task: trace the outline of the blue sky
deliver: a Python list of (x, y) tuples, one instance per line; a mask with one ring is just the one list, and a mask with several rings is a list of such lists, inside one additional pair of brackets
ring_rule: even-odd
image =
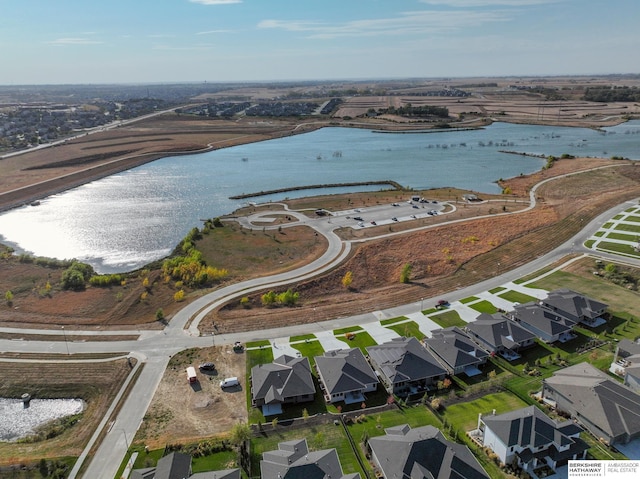
[(636, 0), (81, 0), (0, 0), (0, 84), (199, 82), (440, 77), (638, 73), (640, 62), (640, 1)]

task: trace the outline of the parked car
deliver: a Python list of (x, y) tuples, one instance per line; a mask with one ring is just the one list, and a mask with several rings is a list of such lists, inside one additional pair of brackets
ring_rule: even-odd
[(239, 381), (237, 377), (229, 377), (231, 378), (226, 378), (221, 381), (220, 383), (220, 387), (224, 389), (224, 388), (233, 387), (239, 386)]
[(393, 220), (391, 221), (396, 221), (397, 223), (398, 219), (395, 217), (390, 218)]
[(202, 371), (211, 371), (215, 370), (215, 364), (212, 362), (206, 362), (199, 365), (199, 370)]
[(449, 304), (449, 302), (448, 301), (444, 299), (439, 299), (436, 304), (436, 308), (443, 308), (448, 306)]
[(353, 219), (357, 221), (363, 221), (363, 218), (359, 216), (354, 216)]
[(374, 221), (371, 221), (370, 224), (375, 226), (376, 225), (378, 224)]

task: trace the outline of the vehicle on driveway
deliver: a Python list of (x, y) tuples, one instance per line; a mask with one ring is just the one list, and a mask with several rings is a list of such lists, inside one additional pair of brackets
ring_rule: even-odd
[(448, 301), (444, 299), (439, 299), (436, 304), (436, 308), (444, 308), (449, 306), (449, 302)]

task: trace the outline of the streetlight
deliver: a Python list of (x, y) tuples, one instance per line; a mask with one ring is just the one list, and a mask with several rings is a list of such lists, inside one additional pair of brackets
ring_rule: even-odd
[(423, 302), (424, 298), (421, 298), (420, 303), (420, 311), (421, 313), (424, 309), (423, 306)]
[(118, 429), (122, 432), (124, 436), (125, 442), (125, 444), (128, 452), (129, 448), (129, 444), (128, 439), (126, 433), (126, 431), (122, 428)]
[(66, 339), (66, 334), (64, 326), (61, 326), (64, 338), (66, 350), (67, 352), (68, 357), (70, 354), (68, 346), (67, 337)]

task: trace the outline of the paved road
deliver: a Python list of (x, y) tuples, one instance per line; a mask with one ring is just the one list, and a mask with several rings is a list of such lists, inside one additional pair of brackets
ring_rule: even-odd
[[(252, 280), (217, 290), (194, 301), (178, 312), (164, 331), (112, 332), (107, 334), (124, 334), (141, 333), (137, 341), (72, 342), (62, 341), (30, 341), (0, 340), (0, 351), (67, 354), (67, 347), (70, 353), (120, 352), (137, 358), (141, 371), (113, 423), (107, 424), (106, 417), (73, 469), (70, 478), (76, 478), (91, 446), (104, 428), (108, 432), (83, 475), (87, 478), (113, 478), (139, 426), (172, 355), (186, 348), (210, 346), (214, 344), (231, 344), (237, 341), (245, 342), (261, 339), (274, 339), (283, 337), (331, 330), (352, 325), (365, 325), (384, 318), (410, 314), (433, 306), (437, 298), (425, 298), (419, 301), (382, 311), (378, 311), (317, 323), (241, 333), (201, 337), (197, 328), (200, 321), (210, 310), (231, 299), (265, 287), (282, 285), (311, 277), (332, 267), (342, 261), (349, 252), (350, 243), (341, 241), (333, 230), (338, 226), (329, 218), (315, 219), (294, 211), (286, 211), (299, 220), (296, 224), (304, 223), (314, 228), (328, 239), (328, 248), (321, 258), (295, 271)], [(592, 253), (581, 246), (605, 221), (628, 207), (631, 202), (626, 202), (602, 214), (585, 226), (580, 233), (550, 253), (535, 259), (528, 264), (514, 270), (501, 272), (496, 264), (496, 277), (468, 287), (447, 294), (448, 301), (454, 301), (486, 291), (534, 272), (572, 252)], [(64, 334), (61, 332), (29, 330), (34, 334)], [(620, 257), (598, 253), (602, 257), (620, 262)], [(240, 220), (248, 227), (257, 217)], [(640, 267), (640, 260), (624, 259), (629, 263)], [(535, 187), (531, 193), (531, 209), (535, 204)], [(8, 328), (0, 331), (16, 332)], [(66, 331), (75, 336), (78, 332)]]

